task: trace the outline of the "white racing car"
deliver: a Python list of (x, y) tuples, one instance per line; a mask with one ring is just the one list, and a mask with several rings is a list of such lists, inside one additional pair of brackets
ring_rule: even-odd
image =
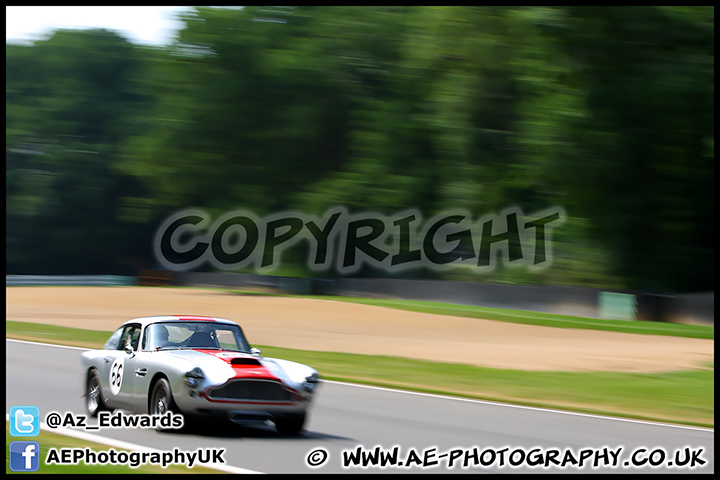
[(207, 416), (226, 417), (236, 423), (272, 421), (281, 434), (294, 434), (302, 429), (319, 380), (318, 372), (309, 366), (289, 361), (263, 357), (258, 349), (250, 348), (239, 325), (226, 319), (192, 316), (158, 316), (134, 319), (124, 323), (109, 339), (102, 350), (82, 352), (83, 381), (87, 411), (93, 417), (101, 411), (119, 409), (156, 415), (172, 412), (183, 414), (186, 422)]

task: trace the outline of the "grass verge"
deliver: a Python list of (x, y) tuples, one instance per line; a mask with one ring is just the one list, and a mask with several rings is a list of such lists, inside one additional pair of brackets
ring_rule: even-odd
[[(325, 379), (351, 382), (432, 393), (574, 411), (708, 427), (714, 427), (714, 363), (694, 370), (651, 374), (608, 372), (535, 372), (487, 368), (458, 364), (441, 363), (395, 357), (295, 350), (270, 346), (258, 346), (266, 356), (283, 358), (311, 365), (318, 370)], [(5, 337), (89, 348), (100, 348), (112, 332), (104, 332), (7, 321)]]

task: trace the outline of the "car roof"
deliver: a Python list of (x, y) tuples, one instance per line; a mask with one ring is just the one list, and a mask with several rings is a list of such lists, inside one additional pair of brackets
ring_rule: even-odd
[(125, 325), (135, 323), (140, 323), (143, 327), (152, 323), (165, 322), (214, 322), (226, 324), (237, 325), (237, 323), (226, 319), (214, 317), (187, 315), (166, 315), (162, 316), (157, 316), (141, 317), (129, 320), (122, 324)]

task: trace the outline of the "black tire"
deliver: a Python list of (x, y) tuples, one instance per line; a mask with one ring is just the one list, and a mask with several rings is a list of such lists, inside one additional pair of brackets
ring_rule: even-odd
[[(165, 378), (159, 378), (152, 387), (148, 408), (149, 415), (161, 416), (170, 412), (174, 414), (179, 414), (183, 413), (178, 408), (173, 399), (171, 387), (169, 381)], [(165, 428), (161, 426), (156, 427), (156, 431), (184, 430), (188, 428), (189, 424), (187, 416), (183, 417), (183, 429)]]
[(306, 416), (305, 412), (301, 413), (302, 414), (289, 415), (278, 417), (274, 420), (275, 425), (278, 432), (283, 435), (294, 435), (299, 433), (304, 427)]
[(159, 378), (154, 385), (151, 394), (149, 404), (149, 415), (162, 415), (168, 412), (176, 412), (176, 411), (169, 382), (164, 378)]
[(92, 369), (89, 373), (86, 381), (85, 402), (86, 410), (91, 417), (97, 417), (100, 411), (111, 411), (105, 404), (102, 398), (100, 379), (96, 370)]

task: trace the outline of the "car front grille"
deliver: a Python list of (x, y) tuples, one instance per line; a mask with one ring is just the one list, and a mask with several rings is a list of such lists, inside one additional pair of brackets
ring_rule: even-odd
[(280, 384), (276, 382), (263, 380), (232, 380), (224, 386), (212, 389), (208, 393), (210, 399), (227, 400), (266, 401), (291, 401), (293, 397), (293, 393), (285, 388)]

